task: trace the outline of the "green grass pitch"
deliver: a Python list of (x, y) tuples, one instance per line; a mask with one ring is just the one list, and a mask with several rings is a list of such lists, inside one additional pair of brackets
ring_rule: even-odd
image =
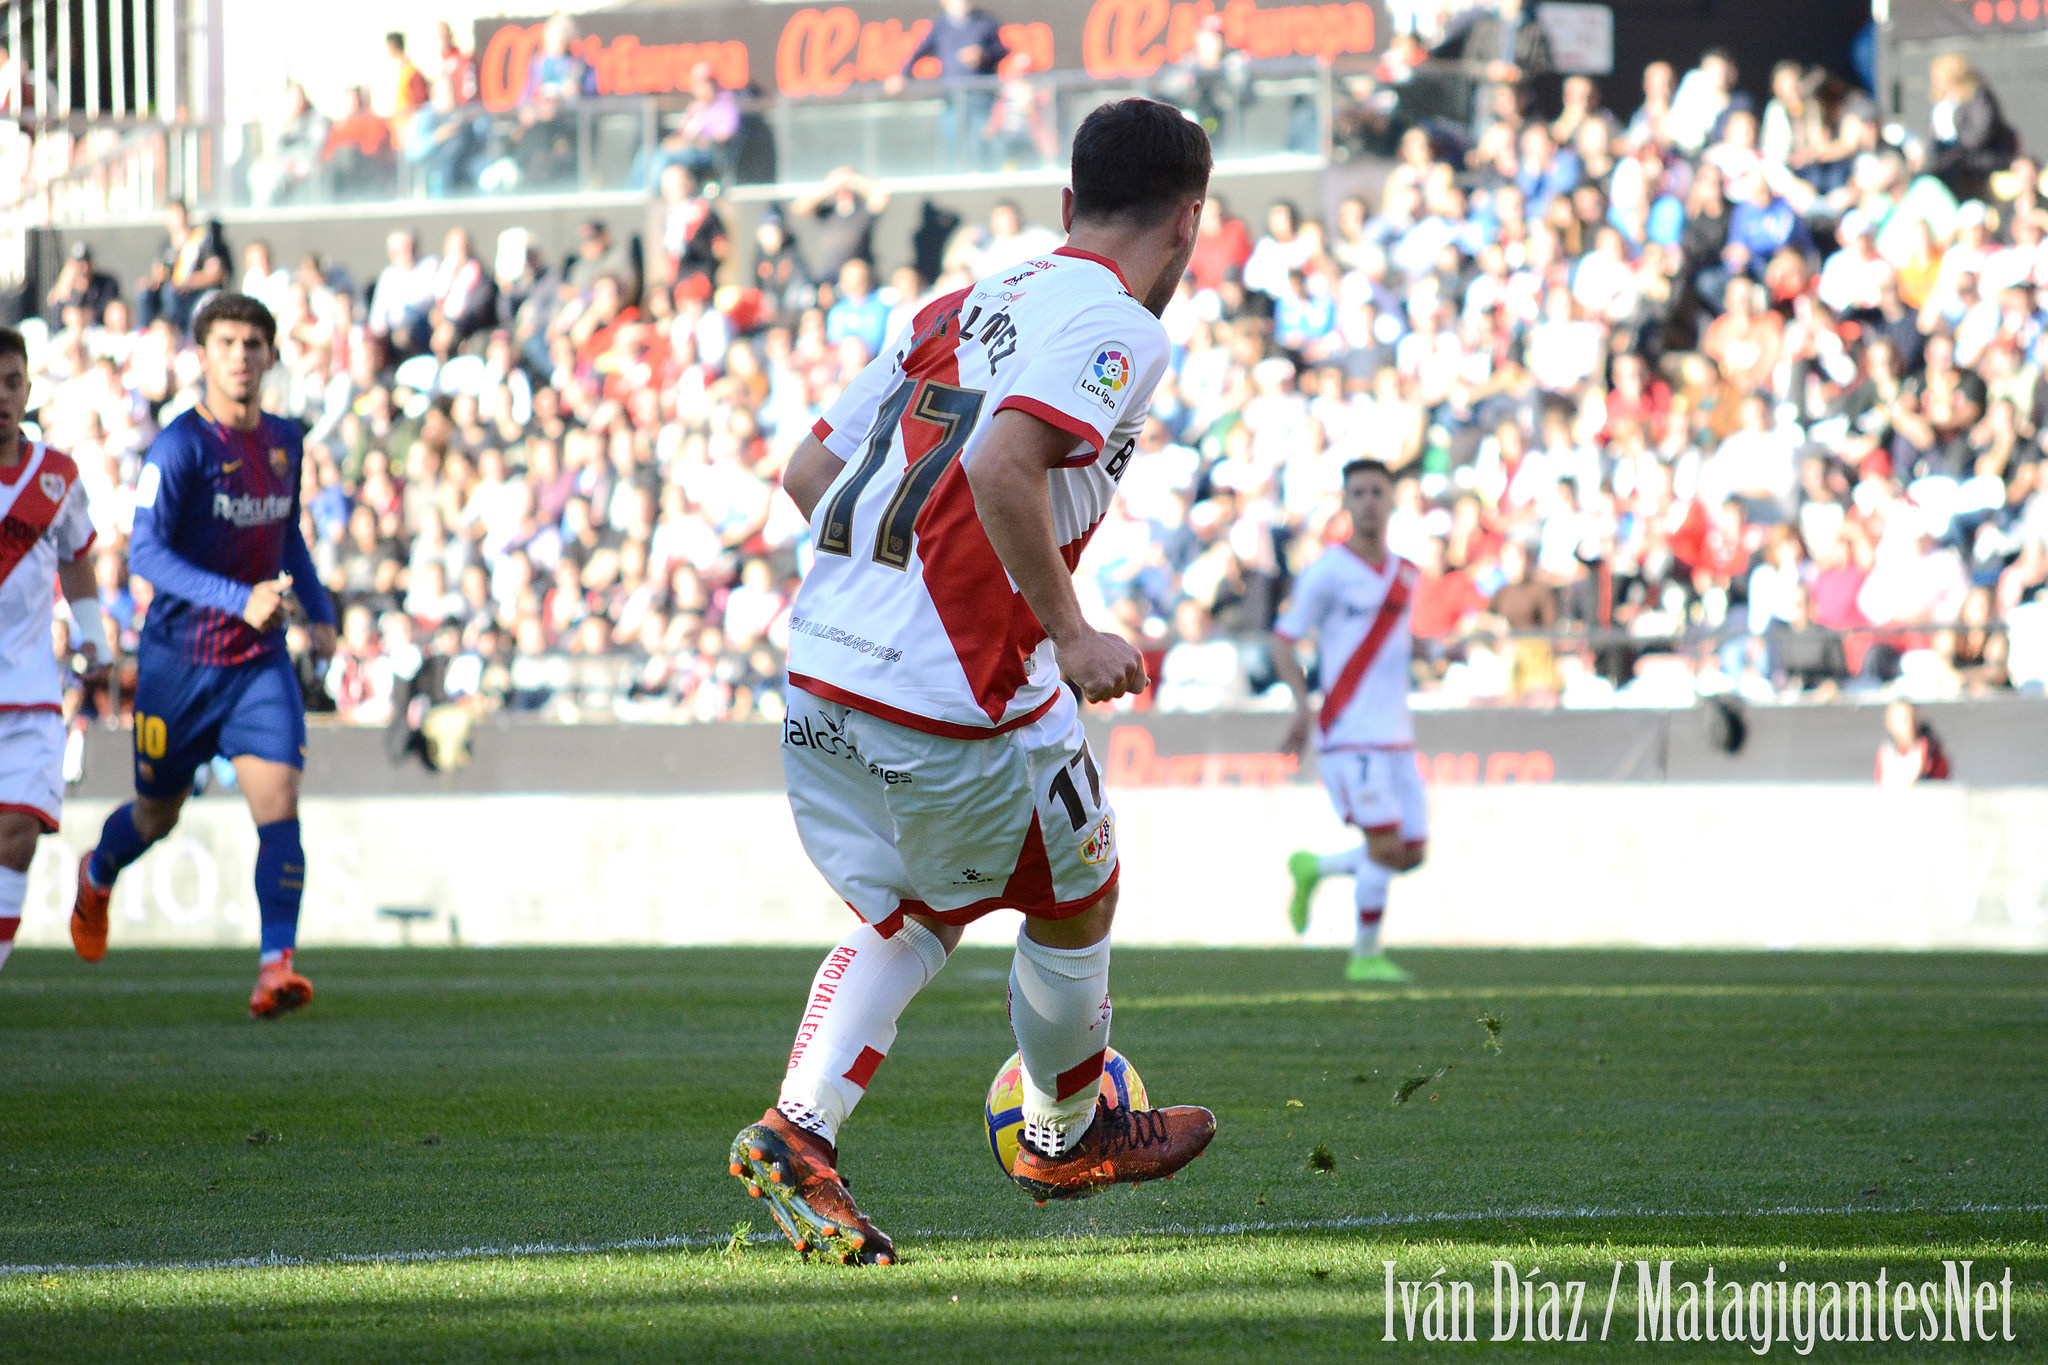
[[(18, 952), (0, 983), (0, 1360), (1223, 1361), (1752, 1358), (1748, 1345), (1635, 1342), (1634, 1260), (1673, 1258), (1678, 1278), (1941, 1279), (1946, 1258), (2013, 1273), (2012, 1341), (1820, 1347), (1830, 1359), (2048, 1359), (2048, 982), (2037, 959), (1995, 956), (1411, 951), (1408, 989), (1344, 988), (1334, 953), (1120, 950), (1114, 1035), (1160, 1102), (1204, 1102), (1220, 1115), (1217, 1142), (1181, 1179), (1041, 1211), (999, 1177), (981, 1135), (980, 1096), (1011, 1045), (1002, 1009), (1007, 954), (965, 949), (916, 1004), (842, 1146), (857, 1195), (906, 1253), (899, 1268), (803, 1263), (722, 1168), (728, 1139), (770, 1100), (817, 953), (806, 951), (308, 951), (316, 1005), (273, 1025), (247, 1020), (248, 953), (120, 952), (93, 968), (54, 952)], [(1587, 1281), (1591, 1341), (1490, 1343), (1494, 1259), (1544, 1279)], [(1386, 1259), (1407, 1279), (1436, 1272), (1478, 1285), (1478, 1345), (1384, 1342)], [(1596, 1336), (1616, 1259), (1630, 1263), (1608, 1340)]]

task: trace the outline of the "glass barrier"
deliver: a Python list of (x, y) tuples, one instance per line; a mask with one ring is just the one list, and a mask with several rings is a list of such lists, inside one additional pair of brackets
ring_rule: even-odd
[(676, 97), (593, 98), (562, 106), (490, 114), (473, 105), (447, 112), (424, 109), (397, 131), (365, 115), (316, 146), (295, 144), (282, 128), (256, 124), (220, 129), (173, 125), (128, 130), (117, 140), (46, 146), (35, 173), (24, 174), (5, 211), (24, 222), (67, 225), (147, 219), (175, 196), (202, 210), (300, 210), (390, 202), (655, 193), (666, 164), (685, 163), (705, 182), (755, 198), (789, 193), (849, 164), (874, 181), (1058, 179), (1078, 123), (1099, 103), (1136, 94), (1183, 106), (1210, 131), (1223, 170), (1314, 168), (1330, 155), (1333, 101), (1348, 101), (1356, 75), (1307, 59), (1275, 59), (1204, 73), (1168, 69), (1146, 82), (1105, 82), (1074, 71), (960, 83), (915, 82), (893, 97), (872, 86), (832, 98), (740, 101), (738, 131), (723, 143), (691, 145), (681, 136), (686, 104)]
[(880, 182), (956, 177), (1058, 174), (1077, 124), (1098, 104), (1134, 94), (1182, 101), (1211, 127), (1219, 163), (1319, 160), (1326, 150), (1329, 70), (1309, 61), (1255, 64), (1213, 87), (1168, 80), (1149, 87), (1062, 73), (1007, 81), (992, 78), (950, 86), (921, 82), (892, 97), (872, 91), (828, 99), (743, 101), (736, 134), (721, 143), (691, 145), (680, 132), (686, 110), (678, 100), (657, 98), (594, 99), (563, 107), (492, 115), (471, 107), (451, 113), (423, 110), (394, 146), (340, 145), (315, 162), (267, 145), (262, 127), (243, 129), (241, 155), (224, 176), (232, 208), (305, 207), (385, 201), (657, 191), (663, 168), (678, 163), (725, 189), (810, 185), (845, 164)]

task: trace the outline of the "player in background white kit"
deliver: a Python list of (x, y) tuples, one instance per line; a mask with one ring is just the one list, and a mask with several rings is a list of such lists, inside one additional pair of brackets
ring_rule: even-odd
[[(1314, 735), (1322, 779), (1340, 818), (1364, 832), (1364, 849), (1327, 857), (1299, 851), (1288, 860), (1295, 887), (1290, 913), (1296, 934), (1306, 932), (1312, 894), (1322, 877), (1349, 874), (1355, 879), (1356, 927), (1347, 980), (1400, 983), (1409, 976), (1379, 951), (1380, 931), (1392, 878), (1423, 863), (1427, 837), (1425, 793), (1415, 762), (1412, 720), (1407, 700), (1412, 652), (1410, 604), (1419, 573), (1417, 566), (1387, 551), (1386, 530), (1394, 484), (1385, 464), (1357, 459), (1344, 468), (1342, 505), (1352, 524), (1349, 539), (1325, 552), (1295, 583), (1290, 603), (1275, 624), (1272, 652), (1277, 673), (1296, 698), (1297, 714), (1285, 742), (1285, 751), (1300, 754)], [(1323, 703), (1313, 710), (1296, 644), (1311, 634), (1316, 637)]]
[(892, 1262), (895, 1247), (855, 1206), (837, 1170), (837, 1132), (888, 1054), (902, 1010), (944, 965), (965, 924), (1000, 908), (1024, 912), (1009, 985), (1010, 1020), (1023, 1061), (1025, 1131), (1012, 1177), (1039, 1203), (1172, 1175), (1207, 1146), (1215, 1118), (1197, 1106), (1111, 1111), (1097, 1100), (1111, 1021), (1108, 938), (1120, 875), (1113, 818), (1079, 720), (1076, 692), (1098, 702), (1144, 689), (1140, 653), (1084, 619), (1071, 574), (1126, 469), (1171, 348), (1159, 318), (1191, 258), (1212, 159), (1206, 135), (1173, 107), (1133, 98), (1097, 108), (1077, 130), (1063, 212), (1068, 244), (929, 303), (852, 383), (790, 460), (784, 488), (810, 520), (817, 556), (792, 606), (784, 764), (792, 810), (807, 855), (863, 923), (828, 954), (813, 983), (775, 1106), (736, 1136), (728, 1163), (800, 1250), (832, 1248), (844, 1262)]
[(60, 584), (75, 621), (71, 637), (74, 649), (95, 664), (109, 656), (94, 572), (86, 553), (95, 537), (76, 466), (67, 456), (26, 438), (22, 430), (29, 389), (26, 346), (20, 332), (0, 327), (0, 966), (10, 954), (25, 900), (27, 874), (39, 835), (58, 830), (64, 786), (63, 674), (55, 654), (53, 632), (54, 589)]

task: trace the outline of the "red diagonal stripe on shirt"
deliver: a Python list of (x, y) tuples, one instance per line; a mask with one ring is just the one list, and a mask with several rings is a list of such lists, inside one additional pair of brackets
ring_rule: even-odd
[(1326, 690), (1324, 704), (1319, 715), (1319, 726), (1327, 732), (1339, 718), (1406, 607), (1412, 590), (1408, 564), (1397, 560), (1393, 577), (1381, 606), (1366, 636), (1341, 669), (1337, 678)]
[[(40, 445), (32, 447), (9, 483), (18, 483), (19, 492), (0, 520), (8, 529), (0, 538), (0, 582), (4, 582), (25, 557), (43, 538), (59, 513), (64, 495), (76, 479), (76, 467), (65, 455)], [(64, 489), (56, 499), (49, 498), (42, 486), (44, 475), (54, 475), (63, 481)]]

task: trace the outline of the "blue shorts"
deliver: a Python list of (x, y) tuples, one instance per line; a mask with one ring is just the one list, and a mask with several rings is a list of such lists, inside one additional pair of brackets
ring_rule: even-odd
[(217, 755), (231, 759), (247, 755), (303, 769), (306, 735), (303, 695), (291, 661), (283, 651), (242, 665), (211, 666), (188, 663), (169, 650), (143, 649), (139, 654), (134, 723), (135, 790), (144, 797), (169, 798), (189, 794), (194, 772)]

